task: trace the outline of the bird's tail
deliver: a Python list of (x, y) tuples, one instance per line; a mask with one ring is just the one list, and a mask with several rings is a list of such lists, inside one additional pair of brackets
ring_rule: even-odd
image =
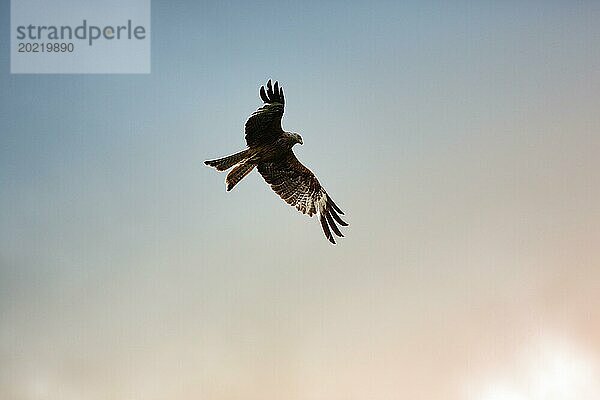
[(248, 162), (249, 163), (242, 163), (238, 165), (232, 170), (228, 174), (226, 178), (226, 183), (227, 187), (226, 190), (229, 191), (240, 181), (253, 170), (256, 164)]
[(249, 149), (247, 149), (234, 154), (219, 159), (203, 161), (207, 165), (215, 168), (219, 171), (224, 171), (245, 160), (250, 156)]

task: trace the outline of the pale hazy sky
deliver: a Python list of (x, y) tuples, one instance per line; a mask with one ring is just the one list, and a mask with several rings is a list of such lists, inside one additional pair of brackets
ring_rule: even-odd
[[(221, 2), (211, 5), (191, 0), (183, 2), (152, 1), (152, 73), (148, 75), (9, 75), (8, 39), (0, 43), (0, 399), (153, 400), (165, 399), (324, 400), (404, 399), (445, 400), (594, 400), (600, 398), (600, 59), (600, 3), (589, 1), (492, 2), (274, 3)], [(201, 161), (242, 149), (245, 118), (260, 105), (257, 88), (271, 77), (286, 87), (285, 129), (302, 133), (304, 146), (294, 148), (349, 217), (345, 236), (335, 248), (324, 239), (317, 220), (304, 217), (281, 201), (254, 172), (228, 194), (221, 175), (203, 165)], [(9, 36), (9, 3), (0, 5), (3, 37)]]

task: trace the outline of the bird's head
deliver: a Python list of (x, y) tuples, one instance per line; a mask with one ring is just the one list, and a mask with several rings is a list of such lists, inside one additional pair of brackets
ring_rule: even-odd
[(292, 133), (293, 138), (294, 138), (297, 144), (298, 142), (301, 146), (303, 144), (303, 140), (301, 136), (297, 133)]

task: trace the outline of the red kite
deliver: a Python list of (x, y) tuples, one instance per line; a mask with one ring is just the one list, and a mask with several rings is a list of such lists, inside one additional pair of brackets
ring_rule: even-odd
[(273, 87), (269, 79), (266, 91), (263, 85), (260, 89), (260, 96), (265, 104), (250, 116), (245, 125), (245, 137), (248, 148), (235, 154), (218, 159), (205, 161), (205, 164), (215, 168), (221, 172), (233, 167), (226, 177), (227, 192), (256, 167), (265, 180), (282, 199), (302, 213), (311, 216), (318, 214), (325, 236), (331, 243), (336, 244), (332, 232), (339, 237), (344, 237), (336, 223), (342, 226), (348, 226), (338, 214), (344, 214), (321, 185), (313, 173), (298, 160), (291, 149), (296, 143), (303, 144), (301, 136), (297, 133), (285, 132), (281, 125), (285, 102), (283, 90), (276, 81)]

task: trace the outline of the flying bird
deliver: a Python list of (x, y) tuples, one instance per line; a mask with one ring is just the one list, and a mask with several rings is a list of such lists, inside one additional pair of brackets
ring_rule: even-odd
[(228, 192), (255, 168), (276, 193), (286, 202), (308, 216), (318, 215), (325, 236), (332, 244), (336, 244), (332, 231), (338, 237), (344, 237), (337, 225), (349, 226), (340, 216), (344, 214), (321, 185), (315, 175), (297, 159), (292, 149), (295, 144), (303, 144), (302, 137), (297, 133), (283, 131), (281, 123), (285, 102), (283, 89), (276, 81), (273, 86), (270, 79), (265, 87), (261, 86), (259, 93), (264, 105), (251, 115), (245, 125), (245, 137), (247, 148), (235, 154), (217, 159), (205, 161), (206, 165), (213, 167), (220, 171), (224, 171), (234, 167), (226, 176), (226, 188)]

